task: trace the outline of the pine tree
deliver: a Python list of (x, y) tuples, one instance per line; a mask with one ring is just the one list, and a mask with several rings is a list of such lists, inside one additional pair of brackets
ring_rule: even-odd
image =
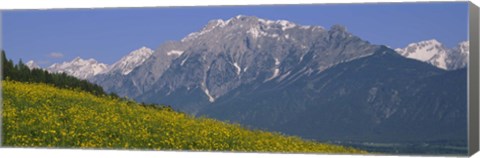
[(5, 78), (9, 77), (9, 79), (12, 74), (12, 71), (14, 71), (13, 68), (14, 70), (13, 62), (11, 60), (7, 60), (6, 54), (2, 49), (1, 56), (2, 60), (1, 58), (2, 66), (2, 75), (3, 79), (7, 79)]

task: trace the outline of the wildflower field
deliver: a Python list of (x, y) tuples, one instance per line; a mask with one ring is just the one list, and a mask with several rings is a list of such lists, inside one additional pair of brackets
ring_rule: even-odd
[(36, 147), (69, 148), (123, 149), (164, 150), (218, 151), (259, 152), (306, 152), (329, 153), (365, 153), (363, 151), (345, 147), (303, 140), (297, 137), (285, 136), (280, 134), (255, 130), (248, 130), (236, 124), (231, 124), (207, 118), (197, 118), (181, 113), (166, 109), (142, 106), (137, 103), (106, 96), (102, 97), (95, 96), (89, 93), (76, 90), (59, 89), (45, 84), (35, 84), (10, 81), (2, 81), (3, 99), (3, 145), (11, 147)]

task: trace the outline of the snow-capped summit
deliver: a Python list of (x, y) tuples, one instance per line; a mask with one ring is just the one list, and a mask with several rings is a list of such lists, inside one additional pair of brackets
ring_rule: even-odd
[(151, 49), (146, 47), (142, 47), (139, 49), (135, 50), (131, 52), (126, 56), (123, 57), (112, 65), (111, 66), (108, 71), (111, 72), (115, 72), (119, 71), (124, 75), (125, 75), (129, 74), (132, 70), (140, 65), (148, 58), (152, 55), (154, 51)]
[(37, 69), (41, 68), (37, 63), (32, 60), (28, 61), (25, 65), (30, 69)]
[[(287, 30), (298, 27), (304, 29), (311, 29), (324, 30), (323, 27), (317, 26), (308, 26), (298, 25), (292, 22), (285, 20), (269, 20), (256, 17), (254, 16), (238, 15), (227, 20), (218, 19), (209, 21), (199, 32), (195, 32), (191, 33), (180, 41), (184, 42), (191, 41), (195, 39), (218, 30), (224, 31), (227, 30), (236, 30), (230, 32), (247, 32), (252, 36), (256, 38), (262, 36), (277, 38), (282, 37), (278, 34)], [(287, 36), (282, 36), (288, 38), (288, 34)], [(229, 29), (223, 29), (221, 28), (228, 28)]]
[(196, 32), (190, 34), (180, 41), (169, 41), (158, 47), (153, 55), (127, 75), (99, 75), (93, 79), (98, 84), (108, 91), (114, 91), (121, 96), (138, 97), (149, 91), (144, 98), (150, 98), (150, 94), (159, 93), (158, 96), (165, 95), (184, 90), (201, 92), (201, 96), (205, 97), (206, 101), (214, 102), (220, 97), (241, 85), (261, 81), (257, 84), (269, 82), (282, 82), (299, 78), (321, 72), (336, 65), (371, 55), (380, 47), (371, 44), (348, 32), (344, 26), (335, 25), (329, 31), (320, 26), (304, 26), (285, 20), (273, 20), (263, 19), (253, 16), (238, 15), (227, 20), (219, 19), (211, 20)]
[(446, 60), (448, 57), (447, 50), (441, 43), (434, 39), (423, 41), (416, 43), (412, 43), (410, 44), (406, 47), (402, 49), (396, 49), (397, 53), (398, 52), (403, 56), (414, 59), (426, 62), (436, 66), (443, 69), (447, 69), (447, 65)]
[(450, 54), (449, 52), (450, 57), (448, 61), (450, 63), (449, 65), (449, 69), (455, 70), (456, 69), (467, 67), (468, 63), (469, 49), (469, 41), (462, 41), (464, 42), (460, 42), (455, 48), (451, 49), (450, 50)]
[(432, 40), (427, 40), (415, 43), (410, 43), (407, 47), (403, 48), (399, 48), (395, 49), (399, 54), (408, 58), (415, 59), (421, 61), (426, 62), (439, 68), (447, 70), (453, 70), (461, 68), (466, 67), (468, 58), (468, 42), (461, 42), (458, 47), (453, 49), (447, 48), (440, 42), (435, 39), (430, 39)]
[(122, 57), (121, 59), (110, 66), (106, 64), (99, 62), (92, 58), (88, 59), (84, 59), (77, 57), (70, 61), (71, 62), (56, 63), (46, 68), (49, 72), (58, 73), (62, 73), (64, 72), (69, 75), (82, 79), (90, 79), (95, 76), (100, 74), (111, 73), (109, 72), (116, 73), (120, 73), (123, 75), (129, 74), (132, 70), (140, 65), (155, 52), (151, 49), (146, 47), (142, 47), (138, 49), (131, 52), (126, 56)]
[(463, 54), (469, 54), (469, 41), (462, 41), (464, 42), (460, 42), (457, 46), (458, 51)]
[(46, 69), (50, 72), (57, 73), (62, 73), (64, 72), (69, 75), (82, 79), (87, 79), (93, 76), (98, 74), (103, 73), (108, 69), (108, 65), (99, 62), (92, 58), (85, 60), (79, 57), (76, 57), (76, 58), (69, 62), (57, 63), (50, 66)]

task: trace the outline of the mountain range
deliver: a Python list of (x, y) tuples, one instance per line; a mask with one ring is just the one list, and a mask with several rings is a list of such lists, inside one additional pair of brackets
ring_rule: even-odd
[[(89, 79), (95, 76), (103, 74), (114, 73), (119, 73), (123, 75), (126, 75), (141, 64), (148, 58), (152, 55), (153, 51), (149, 48), (145, 47), (142, 47), (138, 49), (131, 52), (127, 55), (123, 57), (118, 61), (111, 65), (101, 63), (96, 60), (92, 58), (86, 60), (79, 57), (77, 57), (71, 61), (67, 62), (53, 64), (45, 69), (50, 72), (57, 73), (65, 73), (72, 76), (76, 77), (80, 79)], [(29, 60), (25, 65), (31, 69), (36, 68), (42, 68), (32, 60)]]
[(47, 70), (54, 72), (64, 72), (77, 77), (87, 79), (102, 86), (105, 90), (143, 102), (171, 105), (175, 109), (197, 116), (203, 116), (239, 123), (250, 128), (263, 129), (320, 141), (398, 142), (453, 141), (466, 142), (466, 98), (468, 47), (468, 42), (462, 42), (456, 48), (447, 48), (435, 40), (422, 41), (394, 50), (385, 46), (372, 44), (349, 32), (344, 26), (335, 25), (328, 29), (318, 26), (305, 26), (282, 20), (269, 20), (251, 16), (240, 15), (226, 20), (211, 20), (200, 31), (192, 33), (179, 41), (171, 41), (164, 43), (154, 51), (147, 48), (142, 48), (132, 52), (111, 66), (99, 63), (92, 59), (86, 60), (77, 59), (48, 67)]
[[(453, 48), (447, 48), (440, 42), (435, 39), (427, 40), (409, 44), (404, 48), (397, 48), (393, 50), (405, 57), (425, 62), (442, 69), (447, 70), (454, 70), (467, 67), (468, 62), (469, 46), (468, 41), (463, 41)], [(123, 75), (127, 75), (129, 73), (135, 68), (139, 66), (155, 52), (151, 49), (146, 47), (142, 47), (131, 52), (127, 55), (123, 57), (118, 61), (111, 65), (100, 63), (94, 59), (90, 59), (85, 62), (85, 60), (78, 57), (69, 62), (57, 63), (45, 68), (51, 72), (55, 72), (60, 73), (64, 72), (75, 77), (82, 79), (89, 79), (98, 75), (102, 75), (110, 73), (114, 73), (120, 71)], [(37, 63), (31, 60), (25, 64), (30, 68), (41, 68)], [(181, 55), (184, 51), (172, 50), (166, 54), (178, 56)]]

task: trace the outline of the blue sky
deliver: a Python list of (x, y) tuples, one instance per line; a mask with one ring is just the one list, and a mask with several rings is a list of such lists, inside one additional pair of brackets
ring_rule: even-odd
[(135, 49), (145, 46), (155, 49), (164, 42), (170, 40), (179, 40), (192, 32), (200, 30), (211, 19), (222, 19), (226, 20), (239, 14), (256, 16), (261, 18), (275, 20), (284, 19), (302, 25), (318, 25), (328, 28), (336, 23), (346, 26), (348, 31), (372, 43), (388, 45), (394, 48), (403, 47), (410, 43), (435, 38), (449, 47), (454, 47), (458, 42), (467, 40), (468, 2), (456, 2), (454, 3), (399, 3), (367, 4), (332, 4), (298, 5), (256, 6), (202, 7), (176, 7), (113, 9), (79, 9), (57, 10), (29, 10), (7, 11), (2, 12), (3, 46), (9, 58), (18, 61), (21, 57), (23, 61), (34, 60), (44, 66), (57, 62), (69, 61), (78, 56), (85, 58), (94, 58), (103, 63), (111, 64)]

